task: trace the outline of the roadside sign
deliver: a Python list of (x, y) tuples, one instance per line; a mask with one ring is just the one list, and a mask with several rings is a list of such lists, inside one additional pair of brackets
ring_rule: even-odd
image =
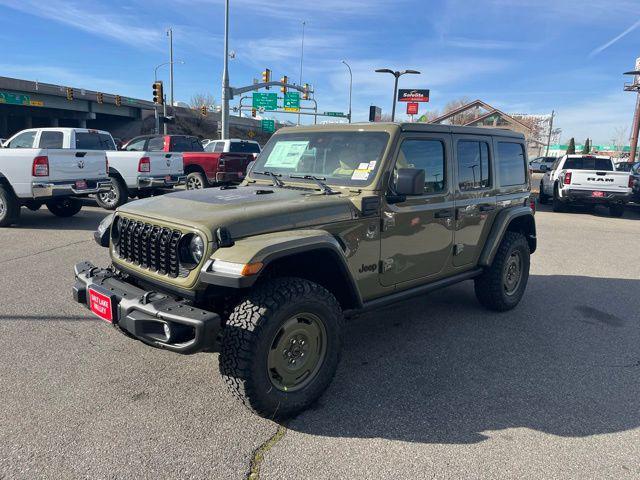
[(8, 92), (0, 92), (0, 103), (3, 104), (19, 105), (28, 106), (30, 105), (30, 95), (19, 94)]
[(370, 106), (369, 117), (369, 121), (372, 122), (377, 122), (381, 121), (381, 118), (382, 112), (380, 107), (371, 105), (373, 106)]
[(275, 132), (275, 122), (274, 120), (266, 119), (262, 119), (261, 122), (261, 126), (263, 131), (266, 132), (271, 133)]
[(252, 107), (257, 109), (272, 110), (277, 110), (277, 93), (268, 93), (254, 92), (252, 98)]
[(406, 113), (409, 115), (413, 115), (418, 114), (419, 108), (419, 103), (415, 102), (408, 102), (407, 105)]
[(296, 112), (300, 110), (300, 93), (296, 91), (297, 92), (286, 92), (284, 95), (284, 102), (283, 106), (285, 111), (291, 111)]
[(427, 89), (400, 89), (398, 92), (398, 101), (403, 102), (429, 102), (429, 97), (430, 91)]
[(342, 112), (324, 112), (325, 117), (326, 116), (337, 117), (345, 117), (346, 115)]

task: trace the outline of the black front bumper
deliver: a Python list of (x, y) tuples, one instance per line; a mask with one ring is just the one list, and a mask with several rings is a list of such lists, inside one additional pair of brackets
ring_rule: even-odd
[[(121, 279), (111, 270), (98, 268), (89, 262), (80, 262), (75, 267), (75, 283), (73, 287), (73, 296), (75, 301), (89, 308), (89, 288), (111, 299), (113, 315), (113, 325), (124, 333), (152, 346), (183, 354), (188, 354), (211, 350), (215, 347), (221, 328), (221, 319), (218, 314), (191, 306), (187, 301), (163, 292), (146, 291)], [(166, 334), (166, 327), (170, 333)]]
[(591, 190), (583, 190), (569, 189), (563, 192), (563, 199), (565, 199), (572, 202), (590, 204), (627, 204), (631, 199), (631, 195), (624, 193), (619, 193), (607, 191), (603, 191), (604, 196), (598, 197), (594, 197)]

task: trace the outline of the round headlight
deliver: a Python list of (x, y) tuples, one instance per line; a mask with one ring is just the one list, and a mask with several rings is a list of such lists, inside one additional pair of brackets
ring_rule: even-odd
[(195, 263), (199, 263), (202, 259), (204, 255), (205, 247), (203, 239), (198, 235), (193, 235), (189, 243), (189, 252)]

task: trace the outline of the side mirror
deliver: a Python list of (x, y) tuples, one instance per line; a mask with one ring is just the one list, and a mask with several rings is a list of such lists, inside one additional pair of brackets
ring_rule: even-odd
[(425, 188), (425, 169), (407, 168), (401, 168), (397, 170), (397, 175), (395, 183), (395, 193), (398, 195), (409, 196), (420, 195), (424, 194)]

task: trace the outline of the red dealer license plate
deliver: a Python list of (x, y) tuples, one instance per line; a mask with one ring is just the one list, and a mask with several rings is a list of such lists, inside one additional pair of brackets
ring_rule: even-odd
[(90, 288), (88, 289), (90, 310), (96, 315), (102, 319), (112, 324), (114, 320), (113, 310), (113, 306), (111, 298)]
[(600, 191), (593, 191), (592, 193), (592, 197), (605, 197), (604, 192)]
[(172, 179), (171, 175), (166, 175), (165, 178), (165, 182), (168, 183), (172, 181)]
[(75, 183), (75, 188), (80, 190), (83, 189), (87, 189), (87, 182), (84, 180), (77, 180)]

